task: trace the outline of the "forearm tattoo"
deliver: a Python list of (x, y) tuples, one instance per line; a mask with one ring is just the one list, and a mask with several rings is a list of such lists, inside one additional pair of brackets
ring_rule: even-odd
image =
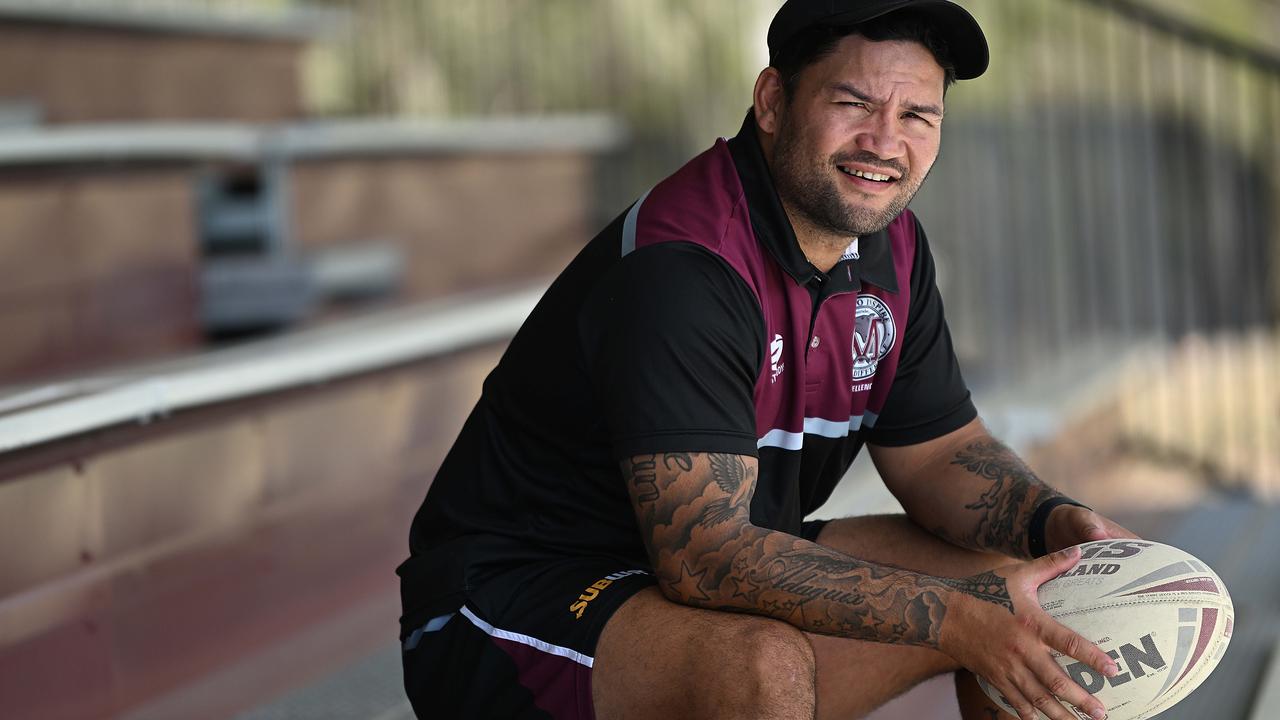
[(859, 560), (797, 537), (751, 525), (749, 506), (755, 488), (757, 468), (755, 460), (732, 454), (673, 453), (637, 456), (622, 464), (641, 532), (664, 593), (674, 601), (705, 608), (768, 615), (812, 632), (866, 640), (937, 647), (948, 604), (958, 592), (1014, 610), (1003, 578), (990, 573), (965, 579), (943, 579)]
[(978, 498), (964, 506), (965, 510), (973, 511), (972, 525), (958, 537), (948, 536), (953, 542), (978, 549), (995, 551), (1016, 557), (1031, 558), (1028, 542), (1028, 527), (1037, 507), (1044, 501), (1061, 494), (1040, 480), (1015, 453), (995, 439), (986, 439), (969, 445), (957, 453), (951, 463), (983, 479), (988, 485)]

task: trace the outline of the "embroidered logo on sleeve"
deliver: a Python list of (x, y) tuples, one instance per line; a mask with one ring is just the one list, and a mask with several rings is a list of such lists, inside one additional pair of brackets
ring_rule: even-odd
[(785, 365), (782, 360), (784, 349), (784, 341), (781, 334), (777, 334), (772, 342), (771, 347), (772, 370), (771, 383), (776, 383), (781, 374), (785, 371)]

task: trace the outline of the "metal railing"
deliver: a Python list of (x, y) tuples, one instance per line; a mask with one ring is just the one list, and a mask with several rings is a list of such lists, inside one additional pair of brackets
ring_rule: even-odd
[(1280, 197), (1280, 59), (1127, 0), (976, 0), (967, 4), (979, 18), (1023, 42), (1009, 51), (993, 42), (995, 61), (991, 75), (953, 94), (942, 161), (915, 207), (933, 231), (957, 346), (979, 388), (1024, 384), (1050, 403), (1065, 404), (1098, 385), (1090, 381), (1102, 374), (1106, 409), (1097, 419), (1111, 425), (1125, 454), (1192, 473), (1223, 489), (1259, 491), (1272, 496), (1280, 489), (1280, 424), (1276, 418), (1280, 397), (1280, 215), (1274, 210)]
[(365, 319), (349, 320), (244, 347), (187, 357), (115, 374), (106, 374), (0, 396), (0, 455), (100, 430), (156, 420), (174, 413), (249, 398), (261, 397), (386, 370), (500, 342), (512, 337), (546, 288), (540, 285), (482, 297), (462, 297), (411, 306)]

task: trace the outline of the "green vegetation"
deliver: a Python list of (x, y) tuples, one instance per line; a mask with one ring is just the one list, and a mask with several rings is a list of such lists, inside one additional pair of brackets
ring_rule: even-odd
[(466, 3), (406, 0), (378, 2), (327, 0), (326, 5), (343, 8), (353, 15), (351, 35), (317, 52), (312, 90), (320, 112), (327, 114), (380, 114), (446, 116), (602, 111), (624, 115), (640, 135), (685, 138), (695, 129), (700, 145), (714, 134), (733, 131), (748, 104), (751, 82), (765, 62), (763, 37), (772, 5), (768, 0), (718, 0), (643, 2), (620, 0), (473, 0)]

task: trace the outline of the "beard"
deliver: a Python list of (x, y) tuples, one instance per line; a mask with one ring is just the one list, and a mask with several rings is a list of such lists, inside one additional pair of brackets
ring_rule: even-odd
[[(784, 123), (779, 129), (775, 142), (774, 155), (775, 186), (785, 205), (817, 229), (848, 237), (872, 235), (883, 230), (905, 210), (923, 183), (924, 177), (916, 179), (898, 162), (884, 160), (869, 151), (862, 151), (831, 157), (824, 162), (806, 153), (800, 141), (800, 134)], [(847, 199), (841, 190), (838, 165), (858, 163), (893, 171), (898, 174), (898, 192), (883, 209), (857, 204)]]

